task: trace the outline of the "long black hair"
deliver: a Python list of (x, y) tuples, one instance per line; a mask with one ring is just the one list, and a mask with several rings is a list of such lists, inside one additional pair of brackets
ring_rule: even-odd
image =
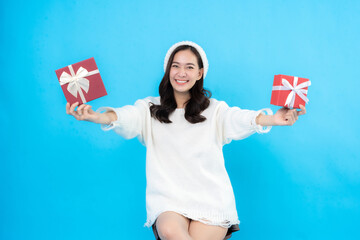
[[(163, 123), (172, 123), (169, 119), (169, 114), (173, 112), (177, 108), (177, 104), (174, 95), (174, 91), (172, 86), (170, 82), (170, 70), (175, 54), (180, 51), (185, 50), (190, 50), (194, 53), (197, 58), (198, 64), (200, 69), (203, 68), (203, 63), (200, 55), (197, 50), (193, 47), (188, 45), (181, 45), (174, 50), (169, 58), (166, 69), (165, 73), (159, 86), (160, 105), (151, 104), (150, 108), (151, 116)], [(209, 106), (210, 102), (211, 92), (203, 88), (204, 74), (202, 74), (201, 80), (197, 80), (193, 87), (189, 90), (190, 94), (190, 99), (186, 102), (185, 113), (185, 117), (187, 121), (194, 124), (205, 121), (207, 119), (199, 113), (203, 111)]]

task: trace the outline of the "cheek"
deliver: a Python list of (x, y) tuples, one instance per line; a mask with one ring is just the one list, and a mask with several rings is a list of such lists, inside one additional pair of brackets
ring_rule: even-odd
[(172, 78), (176, 75), (174, 74), (176, 74), (175, 71), (171, 70), (170, 71), (169, 75), (171, 79)]
[(192, 77), (193, 81), (199, 80), (198, 79), (198, 75), (199, 74), (196, 73), (192, 74)]

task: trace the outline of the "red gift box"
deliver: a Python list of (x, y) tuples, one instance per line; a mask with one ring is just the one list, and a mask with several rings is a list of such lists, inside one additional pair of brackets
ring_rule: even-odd
[(274, 81), (272, 91), (271, 100), (270, 104), (292, 108), (300, 108), (299, 105), (304, 105), (309, 101), (307, 97), (308, 88), (311, 84), (311, 80), (310, 82), (309, 79), (291, 76), (283, 75), (274, 75)]
[(82, 104), (101, 97), (107, 95), (107, 94), (97, 66), (93, 57), (82, 61), (68, 66), (55, 71), (62, 89), (64, 93), (66, 100), (71, 104), (78, 102)]

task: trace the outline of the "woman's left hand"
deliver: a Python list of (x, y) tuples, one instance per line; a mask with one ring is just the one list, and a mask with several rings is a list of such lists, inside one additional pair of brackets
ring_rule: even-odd
[(298, 116), (306, 114), (306, 111), (305, 106), (301, 105), (299, 105), (301, 111), (297, 111), (296, 109), (282, 108), (277, 111), (273, 116), (274, 125), (285, 126), (290, 126), (294, 124), (298, 119)]

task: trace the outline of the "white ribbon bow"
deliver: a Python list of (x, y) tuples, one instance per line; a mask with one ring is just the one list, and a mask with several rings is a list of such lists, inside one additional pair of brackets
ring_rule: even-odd
[(303, 89), (311, 85), (311, 81), (308, 81), (297, 85), (298, 79), (298, 77), (294, 77), (293, 85), (290, 84), (287, 80), (282, 78), (282, 85), (284, 86), (273, 86), (272, 90), (291, 90), (291, 91), (287, 97), (285, 104), (285, 106), (291, 107), (291, 109), (294, 105), (295, 100), (296, 96), (297, 95), (307, 103), (309, 102), (309, 99), (303, 94), (307, 94), (307, 90)]
[(80, 96), (83, 103), (87, 102), (82, 91), (82, 89), (87, 93), (89, 89), (90, 85), (89, 80), (85, 78), (85, 77), (93, 75), (99, 73), (99, 69), (93, 70), (95, 71), (88, 72), (85, 68), (81, 67), (77, 70), (76, 75), (73, 68), (71, 64), (68, 67), (70, 71), (71, 75), (70, 75), (64, 71), (61, 75), (60, 78), (60, 85), (63, 85), (69, 83), (67, 89), (73, 96), (77, 98), (77, 94), (78, 92)]

